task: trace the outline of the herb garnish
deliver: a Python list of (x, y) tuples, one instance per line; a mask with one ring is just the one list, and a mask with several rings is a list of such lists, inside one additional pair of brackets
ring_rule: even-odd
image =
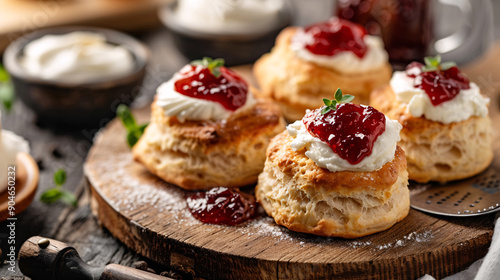
[(326, 106), (322, 109), (322, 114), (325, 114), (331, 111), (335, 111), (337, 108), (336, 109), (337, 104), (346, 103), (348, 103), (352, 101), (355, 97), (356, 96), (350, 95), (342, 95), (342, 92), (340, 88), (338, 88), (335, 93), (334, 95), (334, 99), (332, 100), (328, 100), (330, 99), (323, 98), (323, 101)]
[(77, 199), (73, 193), (61, 189), (66, 180), (66, 171), (63, 169), (58, 169), (54, 174), (54, 180), (56, 187), (47, 190), (41, 195), (40, 200), (45, 203), (51, 204), (59, 200), (74, 207), (78, 205)]
[(137, 125), (135, 119), (130, 110), (128, 106), (122, 104), (117, 107), (117, 115), (121, 120), (127, 131), (127, 135), (126, 137), (129, 147), (133, 147), (137, 142), (144, 132), (144, 131), (148, 124)]
[(1, 64), (0, 65), (0, 101), (3, 105), (3, 106), (8, 112), (12, 107), (14, 99), (14, 90), (12, 82), (9, 73), (5, 70)]
[(211, 73), (217, 78), (221, 77), (220, 67), (224, 65), (225, 61), (221, 58), (213, 59), (209, 57), (204, 57), (200, 60), (196, 60), (191, 62), (191, 65), (200, 66), (208, 68)]
[(443, 71), (447, 70), (452, 67), (456, 66), (456, 63), (452, 62), (447, 62), (441, 63), (441, 57), (442, 56), (438, 55), (434, 57), (425, 57), (424, 60), (425, 64), (422, 68), (422, 71), (426, 72), (437, 71)]

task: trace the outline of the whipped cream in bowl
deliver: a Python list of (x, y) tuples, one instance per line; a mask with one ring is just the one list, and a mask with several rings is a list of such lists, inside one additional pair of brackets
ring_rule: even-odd
[(192, 60), (202, 57), (220, 57), (226, 59), (226, 65), (231, 66), (252, 63), (265, 53), (269, 52), (273, 46), (276, 38), (280, 31), (292, 22), (292, 11), (291, 4), (286, 0), (180, 0), (163, 6), (159, 11), (159, 16), (164, 25), (171, 30), (177, 47), (185, 56)]
[(20, 58), (20, 64), (29, 75), (39, 78), (67, 83), (86, 83), (117, 78), (122, 77), (133, 71), (135, 67), (135, 62), (132, 54), (125, 46), (111, 44), (107, 42), (105, 35), (100, 33), (85, 31), (75, 31), (67, 34), (47, 34), (28, 43), (24, 48), (23, 54)]
[(129, 105), (139, 93), (142, 84), (150, 54), (146, 46), (131, 36), (117, 31), (102, 28), (82, 27), (58, 27), (35, 31), (16, 40), (7, 47), (4, 54), (4, 66), (11, 76), (17, 96), (31, 109), (36, 113), (40, 122), (50, 125), (62, 125), (93, 126), (102, 125), (108, 120), (114, 117), (116, 108), (120, 104)]
[(178, 0), (175, 9), (171, 16), (173, 21), (178, 25), (195, 32), (211, 34), (241, 35), (246, 34), (264, 33), (276, 26), (280, 25), (280, 12), (285, 8), (286, 0), (242, 0), (238, 1), (230, 0)]

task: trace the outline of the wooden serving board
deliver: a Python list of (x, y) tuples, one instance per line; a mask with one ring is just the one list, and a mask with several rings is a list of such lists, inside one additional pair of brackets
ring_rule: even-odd
[[(91, 187), (93, 211), (102, 223), (114, 236), (145, 257), (203, 279), (413, 279), (429, 274), (439, 279), (462, 270), (486, 254), (492, 238), (494, 214), (469, 218), (447, 218), (425, 214), (412, 209), (407, 218), (386, 231), (354, 240), (327, 238), (292, 232), (275, 224), (272, 219), (262, 214), (257, 218), (240, 226), (224, 226), (204, 224), (194, 219), (186, 209), (185, 198), (189, 193), (175, 186), (168, 184), (151, 174), (141, 165), (133, 161), (130, 150), (125, 141), (125, 131), (119, 120), (114, 120), (97, 137), (85, 165), (85, 174)], [(500, 89), (500, 74), (495, 71), (500, 55), (500, 44), (483, 59), (464, 70), (492, 98), (490, 110), (495, 128), (495, 160), (499, 160), (500, 140), (498, 128), (500, 103), (497, 94)], [(149, 121), (149, 107), (135, 112), (136, 117), (141, 124)]]

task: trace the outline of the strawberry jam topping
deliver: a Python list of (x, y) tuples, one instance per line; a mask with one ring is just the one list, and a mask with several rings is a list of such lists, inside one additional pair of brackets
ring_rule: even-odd
[(217, 77), (207, 68), (200, 66), (190, 65), (183, 68), (179, 74), (181, 77), (175, 82), (174, 86), (176, 91), (186, 96), (201, 99), (217, 102), (230, 111), (234, 111), (245, 104), (247, 97), (248, 86), (246, 82), (233, 71), (225, 67), (220, 67), (221, 76)]
[(344, 20), (336, 18), (333, 18), (328, 21), (315, 24), (310, 26), (305, 29), (306, 34), (312, 37), (312, 42), (305, 42), (305, 48), (314, 54), (332, 56), (345, 51), (350, 51), (360, 58), (363, 58), (367, 50), (367, 46), (362, 38), (366, 35), (366, 30), (360, 25)]
[(225, 187), (218, 187), (205, 192), (198, 192), (187, 198), (187, 204), (189, 209), (193, 216), (204, 223), (217, 224), (236, 225), (245, 221), (254, 216), (256, 207), (256, 203), (255, 198), (251, 195), (240, 192), (236, 190), (232, 190)]
[(321, 113), (322, 108), (317, 109), (306, 114), (303, 119), (303, 123), (310, 134), (324, 142), (338, 155), (353, 165), (357, 164), (372, 153), (373, 146), (376, 140), (385, 130), (385, 117), (382, 113), (370, 106), (363, 106), (350, 103), (336, 105), (337, 110), (328, 112), (324, 114)]
[(421, 63), (413, 62), (407, 66), (406, 71), (407, 75), (412, 78), (421, 77), (421, 82), (418, 82), (420, 79), (415, 79), (414, 87), (422, 89), (429, 97), (433, 106), (436, 106), (452, 99), (460, 93), (460, 90), (470, 88), (470, 81), (455, 65), (446, 70), (429, 71), (425, 72), (420, 70), (423, 66)]

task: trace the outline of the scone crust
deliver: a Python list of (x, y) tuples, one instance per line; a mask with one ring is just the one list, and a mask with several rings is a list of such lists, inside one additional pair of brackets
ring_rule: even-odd
[(187, 121), (183, 123), (179, 122), (177, 118), (165, 116), (162, 109), (153, 101), (151, 122), (144, 134), (132, 150), (135, 160), (144, 164), (149, 171), (166, 181), (185, 189), (208, 189), (219, 186), (238, 187), (255, 183), (265, 161), (265, 152), (270, 139), (285, 129), (285, 123), (278, 106), (269, 101), (263, 100), (258, 100), (256, 105), (247, 111), (231, 115), (227, 120), (215, 121)]
[(401, 139), (399, 144), (405, 151), (408, 165), (409, 179), (424, 183), (431, 181), (445, 182), (467, 178), (482, 172), (489, 166), (493, 158), (491, 121), (489, 116), (482, 117), (474, 116), (462, 122), (445, 124), (427, 119), (423, 117), (414, 117), (407, 110), (407, 106), (397, 100), (394, 92), (390, 85), (371, 92), (370, 104), (391, 119), (398, 120), (403, 127), (400, 133)]
[(269, 215), (273, 217), (277, 224), (282, 225), (292, 230), (302, 232), (325, 236), (352, 238), (360, 237), (381, 231), (390, 227), (407, 216), (409, 209), (408, 175), (406, 169), (406, 162), (403, 150), (397, 147), (394, 159), (377, 171), (369, 172), (353, 172), (349, 171), (331, 172), (318, 166), (309, 158), (305, 154), (305, 148), (294, 152), (290, 146), (290, 142), (294, 139), (285, 131), (274, 138), (268, 148), (266, 164), (263, 172), (259, 175), (259, 179), (255, 194), (258, 201)]
[(290, 47), (291, 40), (299, 27), (288, 27), (282, 31), (277, 38), (275, 46), (270, 53), (264, 55), (255, 62), (253, 71), (260, 88), (262, 96), (276, 101), (282, 108), (285, 118), (289, 121), (301, 119), (305, 113), (305, 109), (314, 109), (323, 105), (322, 98), (332, 99), (337, 88), (341, 88), (347, 94), (355, 95), (355, 103), (367, 104), (370, 93), (373, 89), (388, 83), (392, 74), (392, 69), (389, 62), (378, 69), (369, 72), (352, 74), (348, 75), (298, 58)]

